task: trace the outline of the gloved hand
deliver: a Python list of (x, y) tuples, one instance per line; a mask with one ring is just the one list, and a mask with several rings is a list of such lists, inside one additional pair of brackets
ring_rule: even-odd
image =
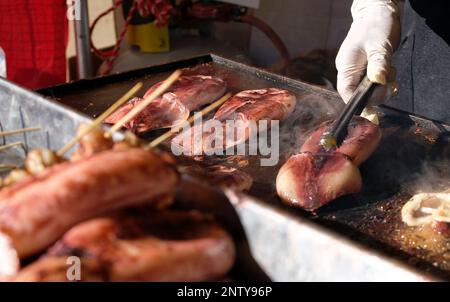
[(398, 86), (395, 82), (395, 71), (391, 66), (391, 58), (400, 41), (400, 15), (398, 3), (394, 0), (354, 0), (351, 10), (353, 19), (353, 22), (347, 36), (342, 44), (336, 59), (336, 66), (338, 71), (337, 84), (337, 88), (339, 93), (346, 103), (367, 71), (368, 78), (373, 82), (385, 85), (382, 88), (375, 92), (370, 103), (373, 105), (384, 101), (386, 97), (395, 93)]

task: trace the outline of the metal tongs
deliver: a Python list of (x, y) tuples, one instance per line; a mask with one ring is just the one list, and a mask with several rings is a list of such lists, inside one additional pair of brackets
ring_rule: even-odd
[(366, 75), (362, 80), (343, 110), (339, 116), (332, 124), (328, 131), (324, 132), (320, 141), (321, 146), (327, 151), (340, 146), (343, 141), (347, 135), (347, 130), (348, 126), (354, 115), (360, 115), (366, 106), (369, 99), (374, 89), (377, 84), (370, 81)]

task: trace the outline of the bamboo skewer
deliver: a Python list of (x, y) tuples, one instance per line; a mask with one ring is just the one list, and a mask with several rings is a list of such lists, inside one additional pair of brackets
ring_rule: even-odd
[[(186, 121), (181, 125), (175, 128), (173, 128), (164, 134), (160, 136), (151, 142), (150, 143), (150, 144), (146, 147), (151, 149), (154, 148), (160, 144), (178, 134), (180, 130), (187, 125), (191, 125), (199, 116), (195, 114), (192, 116)], [(231, 93), (227, 93), (227, 94), (207, 107), (203, 109), (200, 113), (200, 117), (206, 115), (220, 106), (224, 103), (231, 97)]]
[(0, 132), (0, 137), (10, 136), (12, 135), (29, 132), (33, 132), (41, 130), (41, 128), (39, 127), (31, 127), (29, 128), (25, 128), (13, 130), (5, 131)]
[(97, 118), (87, 127), (83, 129), (70, 141), (57, 152), (57, 156), (62, 156), (71, 148), (82, 138), (100, 124), (119, 107), (131, 98), (142, 88), (143, 84), (142, 82), (139, 82), (126, 93), (110, 107)]
[(15, 146), (23, 145), (23, 143), (21, 142), (15, 142), (13, 143), (8, 144), (1, 146), (0, 147), (0, 151), (3, 151), (11, 148)]
[(105, 137), (110, 137), (122, 127), (130, 120), (140, 113), (143, 110), (155, 99), (163, 93), (179, 78), (181, 74), (181, 70), (176, 70), (173, 74), (166, 79), (163, 83), (141, 102), (137, 105), (121, 119), (111, 127), (109, 131), (105, 133)]
[(12, 170), (17, 168), (17, 166), (16, 165), (6, 164), (0, 164), (0, 170)]

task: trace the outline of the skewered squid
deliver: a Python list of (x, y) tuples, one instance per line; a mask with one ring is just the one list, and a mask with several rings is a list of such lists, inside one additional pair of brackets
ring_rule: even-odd
[[(174, 147), (180, 149), (182, 153), (189, 156), (207, 154), (216, 151), (221, 151), (246, 142), (252, 135), (256, 135), (259, 130), (252, 127), (252, 123), (257, 123), (261, 121), (268, 121), (267, 126), (270, 127), (272, 120), (281, 121), (287, 118), (294, 110), (296, 102), (296, 96), (289, 91), (275, 88), (268, 88), (264, 89), (241, 91), (223, 104), (216, 113), (213, 118), (191, 128), (175, 137), (172, 141)], [(229, 127), (232, 121), (233, 128), (229, 130)]]
[[(182, 76), (170, 87), (168, 91), (154, 101), (135, 117), (129, 121), (124, 125), (126, 128), (138, 134), (144, 133), (156, 129), (176, 127), (188, 119), (191, 111), (198, 109), (207, 104), (221, 97), (226, 92), (226, 82), (219, 78), (210, 76), (198, 75), (192, 76)], [(114, 124), (122, 118), (163, 83), (161, 82), (151, 87), (146, 93), (143, 98), (136, 97), (131, 100), (120, 108), (105, 120), (105, 123)]]

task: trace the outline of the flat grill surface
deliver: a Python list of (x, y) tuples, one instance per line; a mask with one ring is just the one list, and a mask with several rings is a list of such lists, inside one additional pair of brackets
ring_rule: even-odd
[[(228, 92), (236, 93), (243, 90), (273, 87), (288, 89), (297, 95), (297, 105), (294, 113), (280, 125), (280, 160), (276, 166), (266, 167), (260, 165), (260, 156), (219, 156), (193, 159), (177, 158), (183, 164), (213, 165), (220, 164), (238, 168), (252, 175), (254, 182), (249, 194), (283, 211), (289, 211), (312, 220), (322, 225), (368, 246), (386, 255), (404, 260), (407, 264), (450, 280), (450, 240), (432, 233), (429, 227), (407, 227), (401, 222), (400, 211), (404, 203), (415, 193), (441, 191), (450, 187), (450, 127), (385, 107), (379, 109), (383, 137), (379, 147), (372, 157), (360, 167), (364, 183), (363, 190), (360, 194), (339, 198), (323, 208), (315, 215), (283, 206), (275, 192), (275, 179), (279, 169), (289, 156), (296, 153), (308, 135), (321, 123), (335, 117), (342, 107), (342, 103), (335, 93), (212, 55), (201, 57), (106, 77), (72, 83), (44, 89), (37, 92), (93, 117), (98, 116), (126, 91), (138, 81), (144, 82), (144, 89), (163, 79), (176, 68), (184, 68), (184, 74), (199, 74), (219, 76), (228, 82)], [(156, 131), (145, 137), (150, 139), (160, 135), (162, 131)], [(161, 148), (170, 148), (168, 144)]]

